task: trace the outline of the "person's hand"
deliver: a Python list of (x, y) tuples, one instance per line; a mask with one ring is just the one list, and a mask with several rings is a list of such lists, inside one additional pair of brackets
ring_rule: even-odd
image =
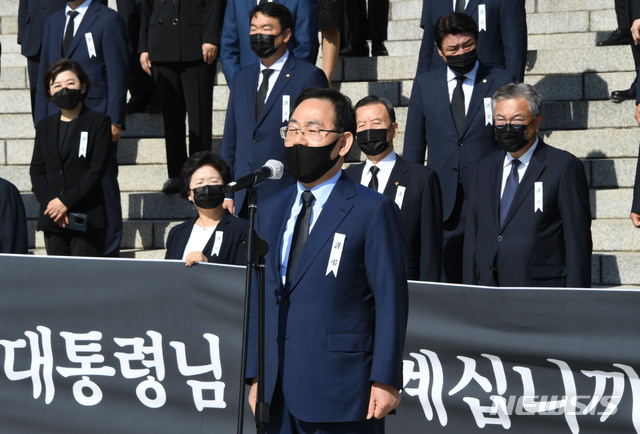
[(250, 390), (248, 400), (248, 402), (254, 415), (255, 415), (255, 408), (257, 400), (257, 379), (253, 379)]
[(640, 44), (640, 19), (637, 19), (633, 21), (631, 28), (631, 32), (633, 40), (636, 46)]
[(218, 53), (218, 46), (208, 43), (204, 43), (202, 46), (203, 59), (205, 63), (210, 64), (214, 62), (217, 57)]
[(50, 201), (45, 209), (44, 214), (50, 217), (55, 223), (64, 228), (68, 225), (69, 221), (68, 216), (68, 208), (64, 204), (59, 198), (55, 198)]
[(635, 116), (635, 118), (639, 125), (640, 125), (640, 105), (639, 103), (636, 107)]
[(119, 139), (121, 135), (122, 128), (120, 126), (113, 124), (111, 126), (112, 137), (112, 141), (116, 143)]
[(148, 75), (152, 75), (151, 70), (152, 65), (150, 60), (149, 59), (149, 54), (148, 52), (144, 52), (140, 54), (140, 63), (142, 68)]
[(635, 227), (639, 227), (640, 229), (640, 214), (631, 212), (630, 216), (631, 220)]
[(197, 263), (204, 262), (204, 263), (208, 262), (207, 257), (201, 252), (195, 251), (187, 254), (185, 261), (187, 267), (190, 267)]
[(390, 385), (377, 382), (372, 383), (370, 399), (366, 419), (370, 419), (374, 417), (377, 419), (381, 419), (398, 406), (400, 402), (400, 394), (398, 389)]
[(234, 200), (232, 199), (227, 199), (225, 198), (222, 205), (223, 209), (225, 209), (229, 211), (229, 213), (234, 214)]

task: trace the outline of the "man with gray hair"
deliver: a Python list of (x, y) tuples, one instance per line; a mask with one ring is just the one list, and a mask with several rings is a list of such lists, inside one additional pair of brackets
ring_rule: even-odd
[(588, 187), (585, 172), (580, 160), (568, 152), (547, 145), (536, 135), (543, 121), (539, 112), (542, 101), (540, 93), (531, 85), (511, 83), (500, 88), (492, 97), (492, 102), (496, 140), (502, 150), (491, 154), (479, 161), (473, 179), (464, 238), (463, 283), (494, 286), (529, 287), (590, 287), (592, 242), (590, 227), (591, 220)]

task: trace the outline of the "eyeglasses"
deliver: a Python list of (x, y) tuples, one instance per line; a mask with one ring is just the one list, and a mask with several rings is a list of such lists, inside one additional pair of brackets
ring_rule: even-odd
[(528, 128), (531, 125), (531, 121), (529, 124), (525, 124), (526, 118), (521, 118), (517, 117), (509, 120), (502, 118), (495, 118), (494, 121), (495, 128), (500, 129), (504, 129), (508, 125), (510, 125), (512, 129), (516, 130), (520, 130)]
[(280, 132), (281, 138), (286, 141), (290, 140), (294, 140), (297, 135), (301, 134), (309, 140), (317, 142), (321, 141), (327, 136), (319, 134), (322, 132), (331, 133), (337, 133), (341, 135), (345, 133), (335, 130), (321, 129), (315, 126), (306, 126), (299, 128), (285, 126), (280, 128)]

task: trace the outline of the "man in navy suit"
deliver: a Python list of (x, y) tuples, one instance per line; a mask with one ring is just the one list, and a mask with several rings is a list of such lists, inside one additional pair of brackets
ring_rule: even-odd
[[(252, 50), (249, 36), (250, 26), (250, 11), (261, 1), (257, 0), (234, 0), (227, 3), (221, 37), (221, 52), (220, 57), (226, 81), (231, 86), (235, 73), (244, 68), (258, 63), (260, 59)], [(317, 0), (281, 0), (278, 2), (287, 7), (293, 18), (292, 34), (290, 39), (289, 46), (294, 57), (305, 60), (315, 65), (318, 49), (318, 33)]]
[(525, 4), (525, 0), (423, 0), (421, 26), (424, 30), (418, 64), (418, 74), (442, 66), (442, 61), (437, 51), (434, 36), (434, 29), (438, 18), (452, 12), (459, 12), (464, 13), (474, 18), (479, 27), (478, 46), (478, 59), (489, 66), (503, 69), (510, 73), (515, 81), (523, 82), (527, 51), (527, 30)]
[(362, 99), (355, 105), (357, 130), (356, 141), (367, 159), (365, 163), (349, 166), (345, 171), (354, 181), (378, 191), (393, 200), (401, 211), (407, 235), (408, 249), (408, 280), (440, 281), (442, 270), (442, 202), (439, 182), (435, 171), (421, 164), (407, 162), (393, 151), (393, 142), (398, 130), (394, 108), (388, 100), (371, 95)]
[[(293, 18), (285, 6), (274, 2), (268, 2), (257, 6), (251, 12), (251, 38), (262, 41), (263, 47), (255, 46), (261, 61), (239, 71), (231, 85), (221, 149), (221, 156), (231, 166), (232, 178), (237, 178), (261, 167), (270, 159), (285, 161), (284, 149), (278, 129), (287, 124), (293, 103), (299, 94), (305, 89), (315, 87), (327, 87), (328, 83), (323, 71), (311, 64), (292, 55), (287, 48), (292, 36)], [(258, 187), (258, 200), (263, 200), (277, 191), (296, 182), (286, 167), (284, 174), (280, 181), (270, 180), (265, 182)], [(231, 212), (241, 213), (245, 197), (245, 191), (240, 191), (225, 201), (225, 207)], [(259, 105), (263, 105), (258, 115), (257, 111)], [(265, 75), (269, 76), (265, 82)]]
[[(328, 89), (308, 89), (299, 96), (288, 126), (282, 129), (287, 160), (298, 183), (272, 197), (259, 221), (259, 234), (271, 246), (266, 260), (265, 363), (265, 400), (270, 403), (270, 421), (267, 425), (267, 433), (384, 433), (384, 417), (400, 403), (399, 389), (402, 384), (402, 354), (407, 320), (406, 245), (400, 212), (392, 200), (352, 181), (340, 169), (352, 144), (355, 131), (355, 116), (349, 99), (336, 91)], [(247, 378), (253, 382), (249, 399), (253, 408), (256, 400), (256, 304), (251, 307)], [(257, 293), (250, 298), (257, 303)]]
[(542, 101), (540, 93), (529, 84), (509, 84), (498, 90), (492, 98), (496, 139), (502, 149), (484, 158), (478, 163), (469, 198), (469, 206), (464, 249), (464, 282), (470, 284), (521, 287), (590, 287), (592, 242), (590, 228), (591, 218), (587, 180), (582, 162), (571, 154), (546, 144), (536, 136), (542, 122), (539, 112)]
[[(20, 0), (18, 14), (18, 32), (17, 41), (21, 48), (22, 55), (26, 57), (28, 64), (27, 69), (30, 85), (32, 114), (34, 113), (36, 93), (43, 33), (46, 19), (55, 12), (63, 9), (68, 2), (64, 0)], [(107, 0), (96, 0), (105, 5), (107, 5)]]
[(414, 81), (408, 112), (403, 157), (409, 162), (424, 163), (426, 149), (429, 144), (428, 165), (437, 172), (442, 191), (444, 242), (443, 265), (443, 278), (445, 282), (459, 283), (462, 279), (462, 248), (466, 197), (471, 185), (471, 172), (478, 159), (498, 148), (494, 139), (490, 98), (498, 88), (511, 81), (511, 76), (503, 70), (491, 68), (476, 60), (478, 28), (472, 18), (465, 14), (453, 13), (439, 19), (435, 31), (438, 51), (447, 66), (417, 75)]
[[(46, 99), (42, 82), (46, 68), (56, 60), (65, 57), (78, 62), (83, 68), (90, 79), (91, 87), (84, 104), (87, 108), (107, 114), (110, 118), (113, 143), (103, 185), (107, 214), (107, 233), (105, 256), (119, 256), (120, 242), (122, 235), (122, 214), (118, 181), (117, 142), (125, 123), (125, 110), (128, 79), (127, 38), (124, 21), (118, 13), (94, 0), (76, 0), (67, 2), (67, 6), (50, 16), (45, 23), (34, 118), (36, 124), (42, 119), (59, 111), (55, 105)], [(70, 38), (66, 54), (64, 40), (68, 33)], [(74, 12), (73, 26), (68, 25)]]

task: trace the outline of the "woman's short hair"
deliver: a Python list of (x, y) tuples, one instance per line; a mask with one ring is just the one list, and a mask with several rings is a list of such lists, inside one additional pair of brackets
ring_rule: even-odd
[(190, 190), (189, 185), (194, 172), (204, 166), (209, 165), (215, 168), (220, 174), (224, 185), (228, 184), (231, 180), (230, 169), (229, 165), (219, 156), (209, 151), (200, 151), (190, 156), (184, 164), (182, 168), (181, 177), (181, 181), (180, 195), (186, 199)]
[(52, 63), (45, 71), (43, 82), (43, 87), (47, 100), (52, 100), (52, 95), (50, 91), (50, 86), (55, 80), (60, 73), (67, 71), (73, 72), (78, 78), (81, 84), (85, 84), (85, 92), (83, 95), (83, 100), (88, 95), (90, 87), (90, 81), (88, 76), (80, 64), (69, 59), (63, 58)]

